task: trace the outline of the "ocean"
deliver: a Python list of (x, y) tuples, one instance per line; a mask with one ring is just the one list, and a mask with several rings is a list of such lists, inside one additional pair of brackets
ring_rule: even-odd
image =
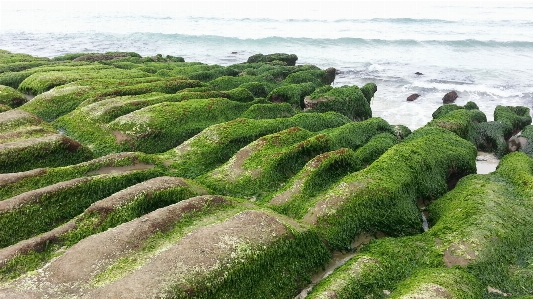
[[(431, 121), (431, 115), (441, 104), (445, 93), (455, 89), (459, 96), (455, 104), (462, 105), (473, 100), (492, 121), (494, 108), (498, 105), (533, 107), (533, 2), (511, 1), (492, 2), (488, 1), (396, 2), (379, 1), (367, 2), (304, 1), (234, 2), (230, 1), (120, 2), (107, 1), (79, 2), (15, 2), (1, 1), (0, 6), (0, 49), (50, 58), (68, 53), (87, 52), (132, 51), (144, 56), (164, 55), (181, 56), (186, 60), (226, 66), (246, 61), (252, 54), (289, 53), (299, 56), (297, 64), (312, 64), (323, 68), (334, 67), (339, 71), (333, 86), (354, 85), (361, 86), (369, 82), (377, 83), (378, 90), (371, 104), (374, 116), (382, 117), (392, 124), (402, 124), (414, 130)], [(408, 102), (405, 98), (414, 93), (422, 95), (416, 101)]]

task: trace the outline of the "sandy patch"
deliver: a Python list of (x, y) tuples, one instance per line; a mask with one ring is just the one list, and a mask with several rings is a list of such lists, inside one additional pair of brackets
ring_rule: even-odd
[(491, 153), (479, 152), (476, 158), (477, 175), (478, 174), (488, 174), (496, 170), (496, 166), (497, 167), (499, 163), (499, 159)]

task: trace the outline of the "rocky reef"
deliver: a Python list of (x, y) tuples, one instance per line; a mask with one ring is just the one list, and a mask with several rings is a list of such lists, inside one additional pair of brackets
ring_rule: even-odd
[[(498, 106), (491, 122), (473, 101), (464, 106), (445, 104), (433, 113), (433, 120), (416, 130), (372, 116), (370, 102), (379, 88), (375, 85), (331, 87), (336, 69), (296, 64), (297, 55), (280, 53), (252, 55), (246, 62), (225, 66), (183, 61), (181, 57), (157, 55), (149, 58), (130, 52), (74, 53), (51, 59), (0, 51), (0, 298), (419, 298), (533, 298), (532, 236), (533, 216), (533, 132), (529, 107)], [(477, 151), (491, 152), (502, 159), (496, 171), (488, 174), (476, 174)], [(321, 279), (314, 279), (341, 253), (345, 263)]]

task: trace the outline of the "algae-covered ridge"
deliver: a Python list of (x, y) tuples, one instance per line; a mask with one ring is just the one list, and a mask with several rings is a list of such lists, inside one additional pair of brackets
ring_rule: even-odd
[[(158, 54), (147, 58), (133, 52), (73, 53), (50, 59), (0, 50), (0, 298), (441, 298), (526, 298), (533, 294), (532, 206), (533, 190), (533, 136), (529, 107), (498, 106), (490, 122), (475, 103), (442, 105), (433, 114), (433, 120), (416, 131), (372, 115), (370, 104), (379, 87), (371, 81), (363, 86), (332, 86), (337, 72), (334, 67), (323, 69), (313, 65), (298, 65), (295, 53), (255, 54), (243, 62), (225, 66), (185, 61), (182, 57)], [(485, 175), (476, 174), (477, 151), (491, 152), (502, 160), (496, 171)], [(341, 254), (346, 264), (330, 271), (329, 266)], [(317, 279), (326, 268), (332, 273), (323, 279)]]

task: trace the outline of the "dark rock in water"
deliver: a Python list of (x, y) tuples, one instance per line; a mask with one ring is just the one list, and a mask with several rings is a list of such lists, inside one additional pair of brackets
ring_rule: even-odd
[(417, 72), (414, 74), (419, 75), (423, 75), (423, 73)]
[(420, 98), (420, 95), (416, 93), (414, 94), (413, 94), (408, 97), (407, 96), (407, 101), (413, 101), (417, 99), (419, 96)]
[(451, 91), (446, 94), (445, 95), (442, 100), (443, 100), (443, 104), (448, 104), (452, 103), (458, 98), (458, 94), (454, 91)]
[(518, 136), (512, 136), (508, 141), (507, 143), (509, 152), (513, 152), (526, 147), (527, 145), (528, 140), (526, 138)]

